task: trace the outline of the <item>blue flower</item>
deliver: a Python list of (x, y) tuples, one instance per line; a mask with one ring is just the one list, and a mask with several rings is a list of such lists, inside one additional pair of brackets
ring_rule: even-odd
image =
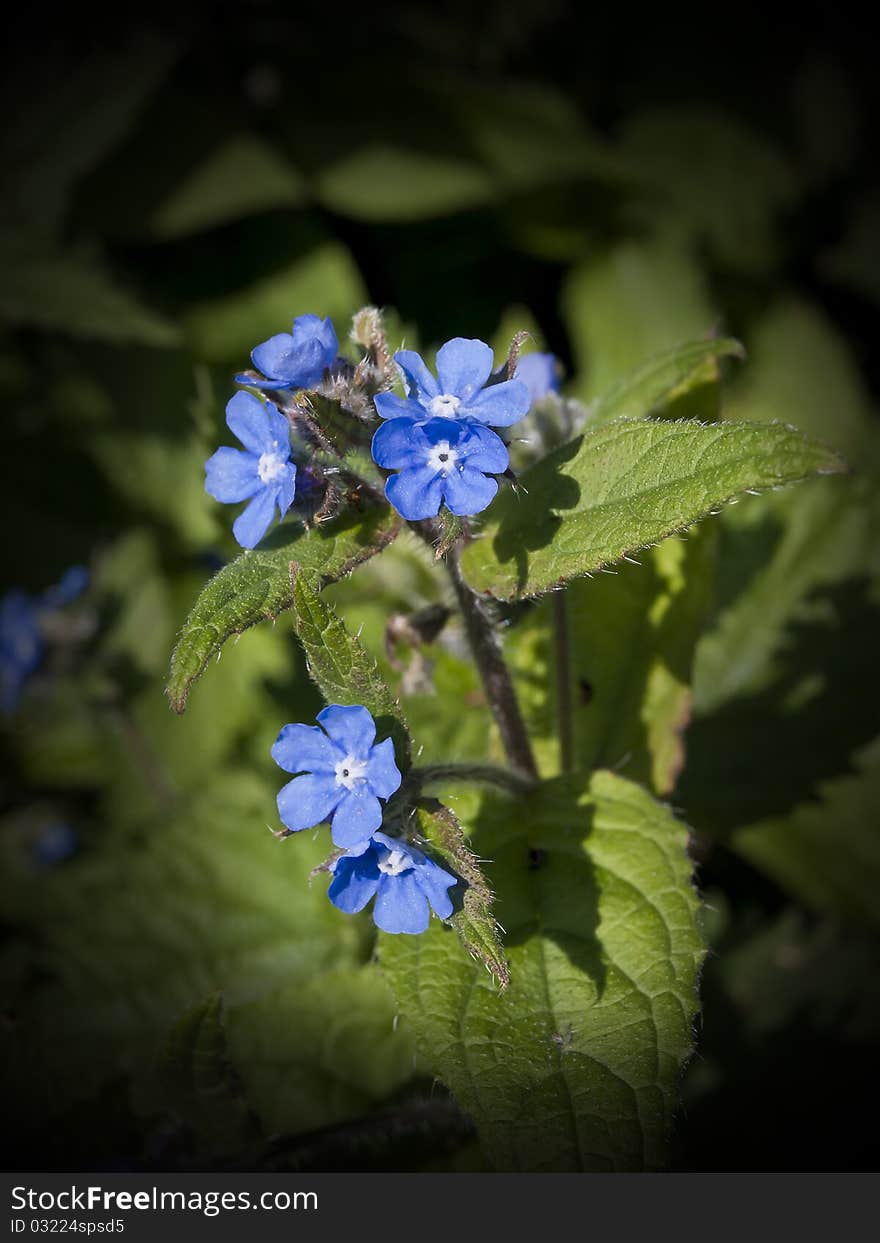
[(456, 338), (444, 344), (437, 352), (438, 379), (433, 376), (419, 354), (406, 350), (396, 353), (394, 359), (404, 373), (408, 397), (402, 398), (391, 393), (379, 393), (374, 400), (378, 413), (385, 419), (406, 418), (420, 420), (437, 417), (473, 420), (484, 425), (503, 427), (511, 425), (526, 415), (530, 405), (529, 390), (517, 379), (493, 383), (486, 387), (492, 373), (493, 351), (483, 341)]
[(338, 340), (331, 320), (307, 313), (294, 319), (292, 334), (284, 333), (275, 335), (254, 348), (251, 355), (254, 365), (266, 378), (258, 381), (246, 375), (235, 376), (238, 382), (266, 389), (312, 389), (319, 385), (327, 369), (333, 364), (338, 352)]
[(0, 599), (0, 711), (9, 716), (15, 709), (24, 686), (30, 676), (39, 667), (45, 652), (45, 641), (41, 625), (42, 618), (72, 602), (85, 590), (89, 580), (88, 570), (81, 566), (73, 566), (65, 572), (59, 583), (37, 596), (33, 596), (20, 589), (11, 590)]
[(487, 475), (503, 473), (509, 465), (508, 449), (495, 433), (478, 423), (444, 418), (433, 418), (421, 423), (408, 418), (394, 418), (380, 426), (373, 437), (372, 452), (375, 461), (383, 468), (398, 471), (385, 482), (385, 493), (392, 505), (407, 520), (417, 520), (436, 516), (443, 501), (454, 514), (471, 515), (480, 512), (490, 503), (497, 491), (497, 481)]
[(276, 505), (282, 518), (294, 501), (296, 466), (290, 460), (289, 426), (285, 417), (270, 403), (264, 404), (252, 394), (238, 391), (226, 406), (226, 424), (245, 447), (244, 451), (228, 447), (219, 448), (205, 464), (206, 477), (205, 488), (215, 499), (224, 503), (235, 503), (251, 498), (250, 503), (233, 523), (233, 534), (243, 548), (253, 548), (264, 536), (273, 519)]
[(389, 738), (374, 746), (376, 727), (371, 714), (362, 706), (329, 705), (316, 716), (325, 732), (316, 726), (289, 724), (282, 729), (271, 753), (277, 764), (286, 771), (300, 774), (280, 790), (277, 801), (281, 821), (293, 832), (314, 826), (332, 817), (332, 840), (355, 856), (367, 851), (371, 836), (381, 826), (383, 813), (378, 799), (386, 800), (400, 787), (401, 775), (395, 762), (393, 741)]
[(515, 378), (527, 387), (532, 405), (552, 393), (558, 392), (560, 385), (558, 359), (551, 353), (532, 352), (521, 358), (515, 370)]
[(351, 914), (361, 911), (375, 895), (376, 900), (373, 912), (374, 923), (385, 932), (419, 934), (428, 928), (431, 908), (440, 919), (448, 919), (454, 911), (448, 890), (458, 883), (457, 879), (416, 849), (381, 832), (376, 832), (366, 851), (355, 857), (348, 854), (337, 859), (333, 867), (333, 877), (327, 896), (342, 911)]
[(22, 590), (11, 590), (0, 601), (0, 708), (5, 715), (9, 715), (15, 710), (23, 688), (30, 675), (38, 668), (44, 653), (44, 642), (39, 626), (37, 602)]

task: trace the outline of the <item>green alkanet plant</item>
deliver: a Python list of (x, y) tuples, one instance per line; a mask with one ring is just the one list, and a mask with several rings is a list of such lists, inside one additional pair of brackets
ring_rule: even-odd
[[(845, 468), (833, 452), (783, 424), (716, 421), (721, 365), (742, 350), (729, 338), (690, 342), (650, 360), (586, 408), (559, 395), (559, 364), (545, 352), (519, 360), (520, 333), (499, 368), (487, 343), (457, 336), (438, 348), (435, 371), (412, 349), (391, 354), (381, 313), (366, 307), (353, 317), (353, 357), (340, 352), (333, 324), (309, 313), (252, 352), (256, 370), (236, 378), (273, 399), (240, 391), (226, 417), (245, 449), (219, 449), (206, 465), (206, 487), (221, 502), (251, 501), (233, 529), (245, 551), (207, 584), (180, 632), (167, 689), (174, 709), (183, 712), (193, 685), (229, 637), (287, 612), (326, 705), (316, 725), (285, 724), (271, 752), (292, 778), (278, 796), (281, 840), (328, 822), (334, 847), (323, 865), (331, 903), (347, 916), (373, 905), (379, 963), (415, 1039), (422, 1068), (442, 1080), (475, 1124), (486, 1162), (499, 1169), (651, 1169), (662, 1165), (680, 1070), (692, 1051), (703, 945), (686, 826), (662, 803), (681, 765), (690, 655), (703, 613), (702, 539), (683, 545), (673, 539), (739, 496)], [(421, 750), (405, 718), (406, 679), (396, 692), (371, 653), (321, 593), (391, 547), (403, 529), (423, 548), (443, 585), (433, 608), (387, 619), (388, 652), (401, 635), (413, 646), (441, 646), (456, 620), (470, 650), (480, 688), (449, 704), (434, 696), (435, 711), (464, 729), (473, 713), (493, 722), (489, 741), (473, 761), (414, 763)], [(575, 678), (573, 643), (593, 642), (595, 662), (616, 649), (600, 627), (602, 594), (588, 578), (626, 558), (650, 561), (643, 580), (658, 631), (625, 644), (625, 691), (592, 701)], [(529, 468), (516, 478), (502, 432), (518, 423), (537, 401), (550, 452), (532, 444)], [(675, 630), (674, 652), (656, 651), (663, 626)], [(541, 644), (529, 645), (529, 619), (541, 618)], [(277, 507), (284, 522), (259, 549)]]

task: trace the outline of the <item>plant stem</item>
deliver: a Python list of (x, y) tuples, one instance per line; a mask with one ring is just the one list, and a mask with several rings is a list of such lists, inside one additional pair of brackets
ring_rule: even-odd
[(459, 559), (460, 552), (457, 546), (450, 549), (445, 560), (464, 620), (468, 638), (482, 681), (488, 703), (498, 725), (504, 747), (510, 763), (522, 776), (531, 781), (538, 780), (538, 771), (509, 670), (503, 658), (495, 629), (479, 596), (471, 589), (462, 576)]
[(567, 603), (564, 591), (557, 591), (553, 596), (556, 703), (559, 741), (560, 767), (563, 773), (570, 772), (574, 765), (574, 748), (571, 683), (570, 636)]
[(422, 786), (432, 782), (454, 780), (493, 785), (515, 794), (523, 794), (531, 788), (533, 781), (514, 769), (488, 764), (450, 763), (411, 768), (407, 774), (407, 780)]

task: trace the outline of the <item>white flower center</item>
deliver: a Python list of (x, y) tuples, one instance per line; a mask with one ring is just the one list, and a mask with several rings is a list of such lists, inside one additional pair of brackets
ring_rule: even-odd
[(284, 474), (287, 463), (286, 459), (279, 453), (263, 453), (259, 459), (258, 466), (258, 473), (260, 480), (264, 483), (270, 483), (275, 481)]
[(353, 789), (355, 785), (365, 779), (367, 760), (359, 759), (349, 755), (335, 765), (335, 776), (336, 784), (344, 787), (348, 790)]
[(431, 414), (437, 417), (454, 417), (461, 404), (461, 399), (451, 394), (442, 394), (433, 398), (430, 403), (429, 408)]
[(437, 472), (446, 475), (454, 466), (458, 458), (457, 450), (452, 449), (447, 441), (442, 441), (433, 447), (427, 459), (427, 465)]
[(403, 851), (397, 848), (389, 850), (385, 850), (378, 860), (378, 868), (383, 874), (395, 876), (412, 869), (413, 865), (411, 858)]

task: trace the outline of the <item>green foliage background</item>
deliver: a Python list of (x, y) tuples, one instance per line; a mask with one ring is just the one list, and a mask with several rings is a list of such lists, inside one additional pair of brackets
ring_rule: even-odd
[[(162, 693), (174, 636), (209, 575), (236, 553), (228, 513), (203, 493), (203, 461), (224, 436), (223, 407), (250, 348), (305, 310), (334, 316), (338, 329), (367, 300), (388, 307), (393, 339), (428, 348), (453, 335), (481, 336), (501, 350), (521, 326), (564, 361), (566, 395), (594, 404), (596, 422), (626, 411), (618, 384), (656, 352), (715, 333), (743, 341), (748, 361), (722, 358), (723, 402), (713, 369), (677, 415), (793, 424), (843, 454), (856, 473), (743, 500), (693, 533), (569, 588), (579, 700), (574, 738), (580, 767), (601, 769), (576, 796), (591, 810), (596, 861), (623, 885), (639, 862), (610, 844), (637, 781), (669, 802), (688, 825), (704, 903), (702, 1009), (670, 1156), (663, 1142), (672, 1105), (644, 1086), (642, 1139), (621, 1128), (607, 1148), (616, 1163), (716, 1169), (868, 1168), (877, 1157), (861, 1126), (878, 1038), (880, 736), (877, 369), (869, 331), (880, 291), (868, 84), (855, 39), (829, 38), (815, 15), (798, 33), (743, 21), (731, 34), (729, 71), (697, 30), (675, 39), (648, 28), (638, 46), (621, 49), (612, 19), (545, 5), (489, 6), (475, 31), (466, 6), (374, 14), (370, 41), (272, 4), (207, 7), (199, 18), (111, 30), (85, 15), (39, 51), (40, 93), (27, 54), (9, 76), (3, 158), (11, 190), (0, 203), (0, 384), (6, 421), (4, 582), (41, 590), (76, 560), (91, 563), (95, 585), (2, 735), (2, 1056), (8, 1166), (111, 1168), (554, 1168), (552, 1130), (512, 1152), (504, 1133), (475, 1132), (434, 1074), (473, 1112), (454, 1032), (442, 1066), (423, 1057), (419, 1024), (400, 1021), (388, 977), (423, 980), (456, 943), (439, 929), (383, 947), (380, 972), (370, 917), (343, 918), (308, 873), (326, 855), (326, 834), (279, 845), (271, 835), (280, 776), (268, 754), (281, 723), (309, 719), (322, 704), (285, 615), (230, 642), (177, 718)], [(387, 616), (451, 600), (414, 537), (407, 535), (326, 593), (401, 699), (422, 763), (499, 758), (498, 742), (455, 622), (435, 644), (390, 663), (382, 640)], [(556, 773), (550, 602), (514, 613), (506, 645), (544, 774)], [(571, 883), (557, 790), (532, 809), (551, 863), (546, 884)], [(507, 867), (504, 800), (482, 799), (475, 845)], [(75, 826), (78, 852), (51, 869), (39, 861), (38, 844), (57, 821)], [(424, 1023), (442, 1026), (455, 1012), (464, 978), (424, 1006)], [(548, 978), (570, 1004), (577, 988), (560, 957)], [(575, 1076), (568, 1085), (613, 1101), (613, 1084)], [(667, 1035), (672, 1061), (688, 1045), (688, 1017)], [(532, 949), (513, 940), (512, 966), (528, 979)], [(622, 915), (611, 886), (595, 918)], [(567, 1033), (553, 1032), (565, 1085)], [(470, 815), (474, 794), (461, 791), (451, 806)]]

